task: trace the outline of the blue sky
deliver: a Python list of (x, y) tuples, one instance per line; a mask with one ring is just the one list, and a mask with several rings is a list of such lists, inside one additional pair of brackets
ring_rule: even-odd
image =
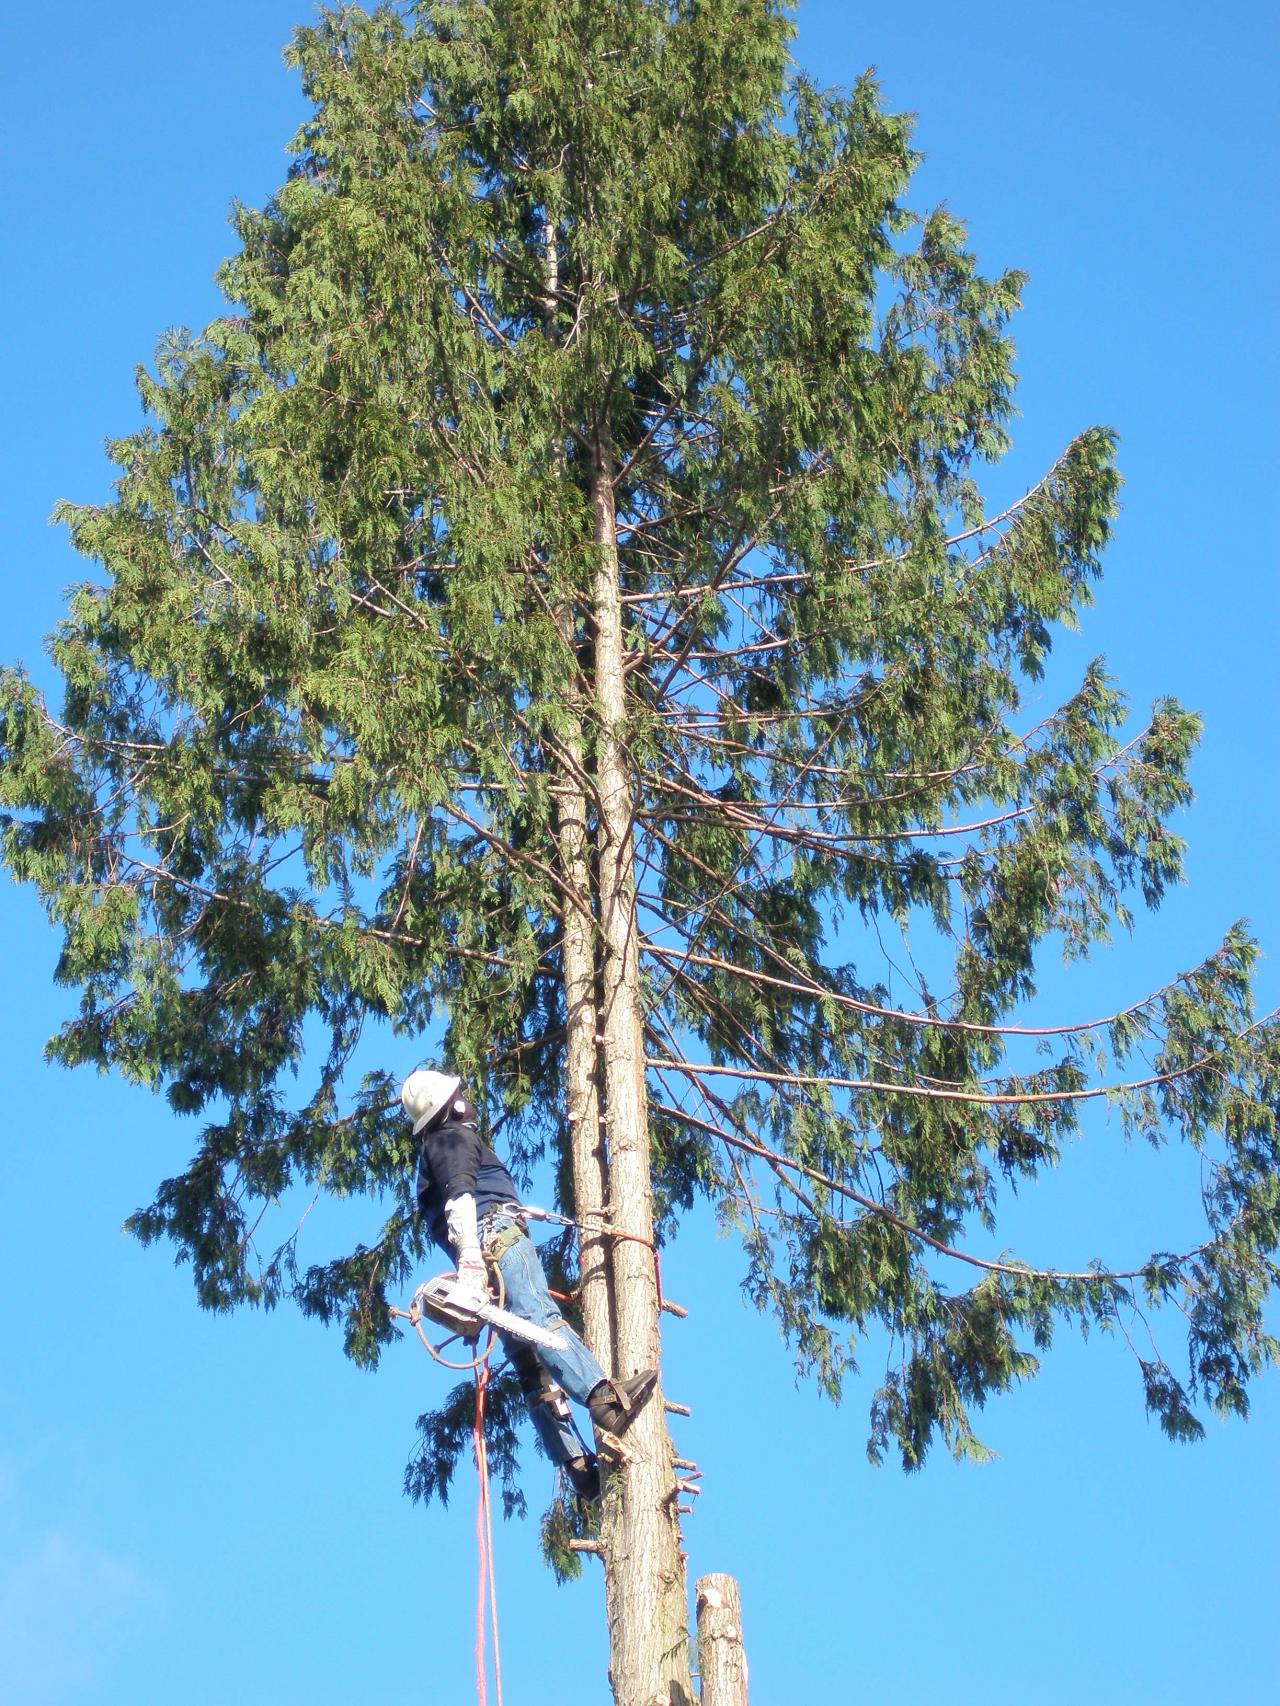
[[(916, 206), (943, 199), (966, 220), (985, 269), (1025, 266), (1033, 277), (1016, 330), (1022, 376), (1014, 452), (990, 484), (997, 503), (1031, 484), (1075, 430), (1098, 421), (1120, 429), (1126, 507), (1086, 632), (1065, 642), (1044, 702), (1101, 651), (1138, 706), (1173, 691), (1207, 718), (1186, 834), (1191, 881), (1110, 958), (1046, 982), (1045, 1007), (1075, 1018), (1128, 1001), (1213, 949), (1230, 920), (1247, 913), (1272, 952), (1260, 976), (1265, 1004), (1280, 1002), (1275, 795), (1277, 587), (1272, 515), (1277, 453), (1275, 26), (1262, 4), (1028, 7), (1003, 0), (874, 8), (807, 0), (795, 56), (826, 82), (878, 65), (889, 105), (919, 113)], [(214, 1319), (195, 1310), (186, 1273), (122, 1236), (120, 1222), (186, 1159), (194, 1134), (143, 1091), (42, 1066), (41, 1046), (73, 1004), (50, 980), (57, 948), (30, 894), (0, 886), (0, 1056), (6, 1076), (0, 1262), (0, 1674), (21, 1706), (341, 1706), (385, 1695), (452, 1705), (473, 1698), (471, 1485), (464, 1475), (454, 1507), (423, 1515), (399, 1491), (415, 1415), (441, 1398), (444, 1379), (406, 1344), (371, 1378), (344, 1362), (337, 1337), (289, 1313)], [(688, 1528), (692, 1572), (725, 1568), (741, 1577), (755, 1706), (810, 1699), (980, 1706), (1280, 1699), (1274, 1640), (1280, 1379), (1260, 1382), (1248, 1425), (1211, 1423), (1203, 1445), (1175, 1449), (1143, 1415), (1132, 1359), (1116, 1343), (1060, 1341), (1038, 1380), (987, 1411), (979, 1431), (1000, 1457), (983, 1469), (934, 1458), (918, 1477), (867, 1467), (863, 1449), (872, 1364), (837, 1411), (794, 1382), (773, 1328), (740, 1302), (740, 1260), (696, 1217), (664, 1260), (664, 1281), (692, 1316), (666, 1328), (666, 1385), (694, 1409), (677, 1440), (703, 1466), (705, 1490)], [(80, 566), (46, 518), (57, 497), (104, 498), (110, 476), (101, 441), (135, 423), (132, 371), (167, 325), (202, 323), (219, 308), (210, 275), (230, 247), (229, 201), (261, 202), (278, 183), (302, 101), (279, 56), (304, 0), (132, 1), (10, 9), (0, 75), (8, 190), (0, 228), (6, 296), (0, 512), (5, 660), (21, 657), (45, 679), (41, 645)], [(1020, 1253), (1047, 1261), (1141, 1258), (1188, 1217), (1196, 1178), (1177, 1156), (1128, 1155), (1101, 1124), (1014, 1223)], [(532, 1522), (499, 1534), (499, 1574), (509, 1706), (594, 1706), (606, 1698), (599, 1581), (558, 1590), (539, 1563)], [(550, 1471), (531, 1471), (530, 1504), (540, 1509)]]

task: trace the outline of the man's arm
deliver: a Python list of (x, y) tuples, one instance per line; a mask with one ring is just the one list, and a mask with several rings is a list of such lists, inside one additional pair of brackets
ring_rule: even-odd
[(431, 1170), (444, 1201), (448, 1235), (456, 1255), (458, 1282), (481, 1292), (487, 1289), (487, 1278), (479, 1241), (475, 1192), (477, 1171), (481, 1150), (475, 1109), (461, 1097), (455, 1099), (440, 1127), (425, 1134), (424, 1145)]

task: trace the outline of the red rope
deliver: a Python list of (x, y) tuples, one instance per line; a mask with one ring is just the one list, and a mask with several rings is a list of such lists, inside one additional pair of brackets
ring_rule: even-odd
[(606, 1235), (619, 1240), (638, 1242), (650, 1250), (653, 1256), (654, 1272), (658, 1310), (662, 1309), (663, 1299), (659, 1251), (655, 1241), (639, 1235), (615, 1229), (602, 1228)]
[(475, 1649), (479, 1706), (487, 1706), (485, 1651), (485, 1612), (486, 1590), (493, 1644), (493, 1661), (497, 1706), (503, 1706), (503, 1696), (489, 1478), (484, 1431), (485, 1396), (490, 1372), (486, 1363), (476, 1368), (476, 1408), (473, 1429), (473, 1445), (478, 1474), (479, 1490), (476, 1523), (478, 1570)]
[[(637, 1242), (652, 1250), (657, 1306), (660, 1312), (664, 1306), (659, 1250), (656, 1244), (640, 1235), (610, 1230), (606, 1235), (622, 1240)], [(557, 1301), (572, 1302), (579, 1296), (579, 1292), (565, 1293), (548, 1288), (549, 1295)], [(684, 1313), (677, 1309), (676, 1313)]]
[(485, 1621), (487, 1574), (486, 1533), (485, 1523), (486, 1487), (483, 1423), (485, 1392), (489, 1370), (486, 1365), (476, 1370), (476, 1408), (473, 1429), (473, 1447), (477, 1466), (479, 1487), (476, 1517), (476, 1532), (478, 1565), (475, 1650), (477, 1693), (479, 1706), (487, 1706), (487, 1684), (485, 1654)]

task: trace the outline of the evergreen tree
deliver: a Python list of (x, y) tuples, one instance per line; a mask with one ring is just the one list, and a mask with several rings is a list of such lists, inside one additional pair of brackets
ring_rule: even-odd
[[(414, 1152), (395, 1081), (438, 1016), (448, 1063), (479, 1084), (516, 1166), (554, 1162), (562, 1207), (585, 1231), (564, 1257), (593, 1350), (620, 1373), (657, 1360), (659, 1303), (652, 1252), (699, 1194), (742, 1232), (750, 1294), (777, 1314), (802, 1368), (838, 1395), (854, 1338), (882, 1323), (899, 1355), (871, 1406), (870, 1450), (918, 1466), (933, 1440), (979, 1455), (972, 1411), (1034, 1369), (1060, 1323), (1120, 1325), (1171, 1298), (1188, 1324), (1185, 1358), (1137, 1353), (1145, 1403), (1173, 1438), (1199, 1434), (1196, 1405), (1245, 1414), (1250, 1379), (1276, 1352), (1261, 1315), (1277, 1273), (1276, 1024), (1253, 1013), (1247, 931), (1146, 999), (1090, 1023), (1019, 1025), (1045, 951), (1083, 958), (1181, 877), (1182, 848), (1167, 819), (1185, 801), (1197, 720), (1168, 699), (1126, 740), (1124, 698), (1096, 664), (1057, 712), (1028, 728), (1019, 697), (1090, 596), (1117, 502), (1111, 433), (1086, 430), (1018, 504), (987, 517), (974, 474), (1005, 451), (1020, 276), (983, 277), (953, 216), (909, 212), (910, 127), (881, 108), (873, 81), (833, 94), (792, 73), (779, 0), (427, 0), (416, 7), (327, 13), (292, 49), (314, 109), (277, 198), (235, 217), (240, 249), (221, 275), (229, 311), (199, 336), (171, 335), (139, 382), (148, 426), (111, 447), (121, 475), (111, 504), (62, 507), (77, 548), (108, 574), (77, 589), (53, 647), (67, 692), (56, 714), (17, 670), (0, 678), (0, 780), (6, 863), (40, 890), (64, 940), (57, 975), (84, 997), (50, 1052), (151, 1083), (202, 1126), (195, 1156), (131, 1223), (142, 1240), (172, 1239), (208, 1308), (293, 1298), (371, 1364), (394, 1333), (389, 1309), (427, 1258), (409, 1197)], [(1174, 1136), (1204, 1154), (1204, 1238), (1126, 1271), (1067, 1271), (973, 1253), (965, 1232), (995, 1226), (996, 1189), (1050, 1167), (1093, 1100), (1156, 1145)], [(614, 1692), (622, 1706), (692, 1699), (674, 1458), (661, 1404), (648, 1407), (598, 1516), (558, 1503), (543, 1530), (557, 1569), (576, 1569), (575, 1539), (603, 1558)], [(356, 1250), (301, 1263), (296, 1235), (259, 1253), (261, 1212), (296, 1182), (389, 1205), (381, 1232)], [(424, 1422), (410, 1490), (442, 1493), (464, 1440), (456, 1397)], [(922, 969), (918, 1007), (892, 1001), (880, 941), (893, 930)], [(351, 1082), (350, 1060), (372, 1021), (397, 1069)], [(500, 1400), (495, 1424), (511, 1502), (520, 1502), (512, 1425)]]

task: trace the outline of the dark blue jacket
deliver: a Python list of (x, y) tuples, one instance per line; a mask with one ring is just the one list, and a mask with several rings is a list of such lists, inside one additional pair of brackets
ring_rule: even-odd
[(508, 1171), (494, 1152), (479, 1136), (476, 1108), (459, 1095), (449, 1101), (433, 1123), (422, 1131), (417, 1176), (417, 1207), (434, 1241), (451, 1254), (444, 1204), (451, 1199), (467, 1194), (474, 1195), (479, 1216), (490, 1206), (519, 1202), (519, 1195)]

